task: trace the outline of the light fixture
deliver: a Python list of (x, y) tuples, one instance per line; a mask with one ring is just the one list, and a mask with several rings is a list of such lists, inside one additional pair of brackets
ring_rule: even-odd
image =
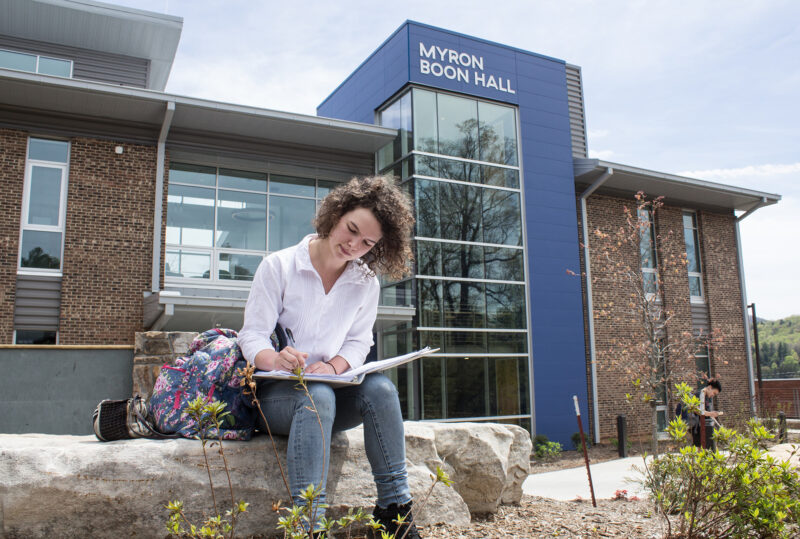
[(122, 145), (119, 145), (115, 146), (115, 153), (119, 155), (123, 154), (124, 150), (124, 148)]

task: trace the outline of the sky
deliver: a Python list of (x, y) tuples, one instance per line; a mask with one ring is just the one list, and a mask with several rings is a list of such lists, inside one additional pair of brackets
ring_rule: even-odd
[(387, 2), (348, 0), (327, 1), (225, 0), (109, 0), (117, 4), (184, 17), (182, 36), (166, 92), (297, 113), (315, 114), (317, 105), (401, 24), (409, 19), (565, 60), (582, 68), (590, 157), (782, 195), (779, 204), (760, 209), (740, 222), (748, 300), (761, 318), (774, 319), (800, 313), (800, 280), (794, 272), (800, 264), (800, 90), (800, 2), (793, 0), (518, 0), (438, 0)]

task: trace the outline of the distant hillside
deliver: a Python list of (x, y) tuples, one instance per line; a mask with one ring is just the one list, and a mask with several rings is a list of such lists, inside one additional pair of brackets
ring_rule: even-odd
[(795, 315), (780, 320), (772, 321), (758, 319), (758, 324), (760, 359), (763, 378), (787, 378), (800, 377), (800, 315)]

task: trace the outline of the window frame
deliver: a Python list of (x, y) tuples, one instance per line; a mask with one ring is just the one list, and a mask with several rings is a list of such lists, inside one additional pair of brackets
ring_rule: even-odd
[[(43, 137), (29, 136), (26, 147), (26, 157), (22, 204), (20, 219), (20, 225), (17, 267), (17, 274), (40, 274), (62, 276), (63, 267), (66, 213), (69, 173), (69, 165), (71, 153), (71, 145), (69, 141)], [(28, 224), (30, 210), (31, 186), (33, 168), (37, 166), (61, 170), (61, 181), (59, 197), (59, 213), (57, 225)], [(22, 262), (23, 235), (26, 230), (46, 232), (56, 232), (61, 234), (59, 265), (59, 269), (23, 267)], [(67, 146), (67, 153), (66, 162), (49, 161), (29, 158), (31, 140), (46, 140), (64, 142)]]
[[(213, 228), (211, 232), (212, 241), (210, 247), (196, 245), (171, 243), (167, 241), (166, 226), (164, 232), (164, 242), (165, 254), (162, 266), (165, 285), (199, 285), (222, 289), (237, 289), (248, 288), (252, 285), (253, 279), (219, 279), (220, 259), (222, 254), (266, 257), (276, 250), (268, 250), (270, 233), (269, 215), (272, 197), (291, 198), (314, 201), (314, 212), (310, 217), (314, 217), (322, 199), (319, 195), (320, 182), (340, 183), (336, 180), (327, 178), (293, 175), (291, 173), (269, 172), (227, 166), (209, 165), (193, 160), (177, 160), (170, 164), (202, 166), (215, 169), (214, 185), (203, 185), (171, 180), (168, 182), (167, 195), (169, 197), (169, 185), (206, 189), (213, 194)], [(266, 228), (265, 233), (265, 242), (263, 250), (255, 250), (217, 246), (219, 215), (219, 195), (220, 191), (262, 195), (266, 198), (265, 215)], [(167, 256), (176, 250), (183, 254), (210, 255), (209, 278), (180, 277), (167, 275), (166, 270)], [(257, 173), (265, 175), (265, 191), (220, 185), (220, 169), (232, 171)], [(284, 178), (288, 177), (314, 181), (314, 197), (284, 193), (272, 193), (270, 186), (273, 176)], [(170, 207), (167, 203), (167, 214)]]
[[(443, 349), (429, 357), (427, 361), (438, 361), (442, 378), (436, 382), (440, 406), (431, 417), (427, 410), (426, 383), (430, 382), (424, 373), (427, 365), (419, 364), (417, 394), (408, 394), (408, 414), (413, 414), (418, 408), (421, 419), (436, 421), (475, 421), (508, 420), (531, 421), (532, 401), (529, 284), (527, 261), (523, 258), (521, 281), (488, 278), (483, 252), (482, 277), (449, 276), (442, 267), (439, 274), (423, 273), (415, 263), (412, 283), (417, 312), (411, 328), (418, 346), (429, 344)], [(401, 184), (410, 186), (411, 197), (419, 214), (416, 196), (417, 181), (428, 181), (440, 187), (459, 186), (480, 190), (480, 218), (489, 215), (483, 205), (483, 198), (488, 192), (493, 197), (511, 193), (519, 198), (518, 218), (521, 224), (519, 241), (512, 243), (493, 243), (485, 238), (483, 229), (477, 241), (447, 238), (437, 225), (435, 231), (416, 229), (413, 239), (417, 248), (423, 243), (450, 244), (481, 248), (500, 248), (525, 252), (527, 243), (524, 225), (524, 209), (519, 108), (510, 104), (411, 84), (405, 87), (376, 111), (375, 122), (382, 126), (383, 112), (410, 93), (412, 98), (411, 115), (413, 137), (411, 147), (403, 155), (389, 154), (392, 143), (379, 150), (376, 162), (376, 173), (396, 174)], [(446, 95), (476, 101), (476, 118), (480, 123), (480, 102), (510, 108), (514, 118), (516, 164), (499, 163), (482, 160), (480, 152), (472, 158), (440, 153), (440, 124), (435, 121), (436, 151), (423, 150), (418, 148), (417, 103), (418, 91), (431, 92), (435, 98), (434, 106), (438, 112), (439, 96)], [(486, 321), (479, 327), (467, 327), (447, 321), (447, 308), (443, 304), (444, 293), (437, 304), (441, 316), (434, 320), (422, 320), (420, 298), (423, 283), (437, 283), (443, 287), (449, 283), (476, 284), (484, 288), (483, 310)], [(481, 358), (485, 364), (483, 392), (475, 398), (483, 398), (486, 415), (472, 418), (453, 417), (448, 409), (449, 395), (445, 373), (447, 360)], [(496, 384), (498, 380), (489, 380), (493, 361), (512, 359), (525, 364), (524, 396), (520, 395), (520, 410), (527, 410), (524, 414), (489, 415), (491, 384)], [(495, 327), (495, 321), (490, 323), (489, 302), (485, 293), (485, 286), (506, 285), (520, 285), (525, 301), (523, 327)], [(478, 167), (478, 177), (457, 179), (443, 172), (439, 166), (443, 164), (468, 163)], [(507, 181), (498, 184), (486, 182), (484, 172), (487, 167), (517, 173), (512, 187)], [(437, 161), (433, 177), (417, 167), (415, 160), (421, 158)], [(456, 343), (456, 339), (467, 339), (463, 344)], [(441, 211), (437, 202), (435, 213)]]
[[(24, 344), (20, 345), (17, 341), (17, 335), (18, 331), (32, 331), (32, 330), (24, 328), (14, 328), (12, 338), (12, 345), (27, 346), (56, 346), (60, 344), (59, 342), (60, 332), (57, 330), (39, 330), (43, 331), (55, 333), (55, 343), (51, 344), (46, 344), (34, 345)], [(38, 330), (33, 330), (34, 331)]]
[[(699, 225), (697, 211), (689, 209), (682, 209), (682, 225), (684, 237), (684, 251), (688, 257), (686, 238), (687, 230), (692, 230), (696, 258), (700, 272), (689, 271), (687, 265), (687, 278), (690, 282), (692, 278), (697, 278), (700, 286), (700, 296), (691, 295), (691, 286), (689, 287), (690, 291), (690, 302), (694, 304), (706, 304), (705, 292), (705, 288), (703, 280), (703, 269), (704, 265), (702, 259), (702, 254), (699, 241)], [(691, 229), (686, 228), (684, 217), (691, 216), (693, 225)]]
[[(47, 55), (43, 55), (27, 52), (4, 48), (0, 48), (0, 52), (6, 52), (21, 55), (35, 57), (35, 69), (32, 71), (0, 66), (0, 68), (5, 69), (22, 72), (40, 74), (48, 76), (57, 76), (63, 78), (74, 78), (74, 61), (69, 59), (56, 57)], [(41, 58), (60, 61), (69, 63), (69, 75), (65, 77), (58, 75), (40, 72), (40, 60)]]
[[(421, 155), (449, 160), (465, 161), (481, 165), (517, 170), (521, 177), (522, 167), (519, 108), (511, 104), (481, 97), (471, 96), (438, 88), (433, 88), (412, 84), (408, 84), (383, 104), (374, 114), (374, 118), (377, 125), (383, 126), (383, 113), (399, 102), (407, 96), (411, 98), (410, 104), (411, 118), (411, 130), (412, 138), (407, 151), (398, 156), (393, 156), (393, 161), (384, 160), (382, 153), (387, 147), (395, 146), (395, 140), (376, 151), (376, 170), (380, 173), (386, 173), (411, 155)], [(439, 153), (438, 143), (440, 135), (438, 121), (436, 126), (437, 138), (437, 151), (433, 152), (416, 149), (414, 137), (416, 130), (414, 123), (414, 92), (426, 92), (434, 94), (436, 99), (437, 119), (438, 117), (438, 95), (443, 95), (476, 101), (476, 115), (479, 102), (483, 102), (492, 105), (513, 109), (516, 134), (515, 147), (517, 165), (486, 161)], [(408, 136), (406, 131), (399, 136)], [(478, 183), (478, 185), (494, 186)], [(475, 118), (480, 122), (479, 116)]]
[[(656, 241), (656, 237), (655, 222), (652, 209), (648, 208), (644, 209), (640, 208), (637, 211), (637, 222), (643, 223), (642, 211), (646, 214), (647, 220), (647, 232), (649, 233), (650, 251), (650, 255), (653, 261), (651, 268), (644, 265), (645, 260), (642, 258), (641, 243), (644, 237), (645, 228), (640, 225), (639, 238), (639, 265), (643, 278), (642, 286), (648, 301), (659, 301), (659, 280), (660, 276), (658, 266), (659, 259)], [(645, 274), (654, 275), (655, 291), (648, 291), (644, 279)]]

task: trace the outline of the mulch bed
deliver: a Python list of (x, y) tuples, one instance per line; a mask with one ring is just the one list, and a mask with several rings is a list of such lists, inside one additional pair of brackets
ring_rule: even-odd
[(664, 535), (663, 520), (652, 511), (652, 504), (646, 501), (598, 500), (598, 508), (593, 507), (590, 500), (572, 501), (560, 501), (524, 495), (519, 506), (502, 506), (497, 513), (486, 518), (474, 518), (470, 526), (462, 528), (444, 525), (421, 528), (421, 536), (427, 539), (522, 538), (568, 537), (573, 538), (617, 537), (636, 538), (658, 538)]
[[(630, 538), (658, 538), (664, 535), (664, 522), (653, 510), (652, 504), (645, 500), (597, 500), (598, 507), (593, 507), (590, 500), (559, 501), (541, 497), (524, 495), (519, 506), (501, 506), (497, 514), (474, 518), (470, 526), (461, 528), (447, 525), (429, 526), (421, 529), (421, 535), (428, 539), (530, 538), (558, 537), (581, 538), (623, 537)], [(531, 473), (536, 474), (584, 466), (583, 451), (564, 451), (558, 458), (550, 461), (532, 462)], [(616, 447), (600, 445), (589, 448), (589, 459), (592, 464), (619, 458)], [(630, 449), (627, 456), (639, 455), (639, 451)]]

